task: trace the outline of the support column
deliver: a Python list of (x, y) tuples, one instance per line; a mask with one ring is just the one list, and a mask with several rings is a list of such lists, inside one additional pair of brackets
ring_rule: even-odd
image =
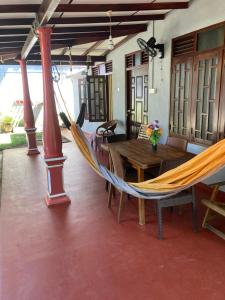
[(43, 133), (44, 155), (47, 170), (48, 192), (47, 190), (46, 201), (47, 205), (50, 206), (65, 203), (70, 203), (70, 200), (66, 194), (64, 190), (63, 179), (63, 164), (66, 158), (63, 156), (62, 149), (62, 142), (61, 135), (55, 103), (53, 84), (51, 68), (51, 28), (46, 27), (42, 27), (38, 29), (38, 34), (40, 39), (40, 43), (42, 64), (43, 79), (44, 99), (44, 110)]
[(26, 132), (28, 146), (27, 155), (31, 155), (38, 154), (40, 153), (37, 147), (36, 142), (36, 131), (33, 113), (32, 106), (30, 98), (28, 82), (27, 71), (26, 64), (25, 60), (21, 59), (19, 61), (21, 69), (22, 78), (23, 92), (23, 97), (24, 117), (24, 128)]

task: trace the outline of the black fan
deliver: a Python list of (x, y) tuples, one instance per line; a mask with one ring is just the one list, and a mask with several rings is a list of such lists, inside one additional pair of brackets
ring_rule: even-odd
[(156, 44), (156, 39), (153, 37), (151, 37), (147, 42), (141, 38), (138, 38), (137, 41), (138, 44), (141, 49), (141, 50), (145, 51), (148, 55), (152, 57), (156, 57), (157, 55), (157, 50), (159, 51), (160, 55), (159, 59), (160, 58), (164, 58), (164, 44)]

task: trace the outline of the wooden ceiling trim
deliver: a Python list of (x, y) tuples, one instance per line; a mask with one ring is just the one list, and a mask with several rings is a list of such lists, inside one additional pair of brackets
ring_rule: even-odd
[(59, 4), (56, 10), (56, 12), (105, 12), (110, 10), (115, 11), (133, 11), (154, 10), (161, 10), (180, 9), (184, 9), (188, 8), (189, 4), (188, 2), (162, 2), (158, 3), (136, 3), (108, 4), (69, 4), (71, 5), (65, 4)]
[(40, 7), (40, 5), (38, 4), (14, 4), (12, 5), (0, 5), (0, 13), (37, 13)]
[[(85, 27), (57, 27), (53, 28), (53, 34), (51, 35), (63, 33), (65, 34), (78, 33), (105, 32), (109, 33), (109, 26), (103, 26), (87, 27), (83, 26)], [(136, 24), (132, 25), (126, 25), (112, 26), (112, 34), (113, 34), (119, 31), (123, 31), (125, 30), (129, 31), (133, 29), (134, 30), (146, 31), (147, 29), (147, 24)], [(5, 29), (0, 29), (0, 36), (4, 36), (11, 35), (15, 36), (16, 35), (27, 35), (31, 29), (27, 28), (19, 28), (7, 29), (3, 28)]]
[[(108, 23), (110, 18), (106, 17), (72, 17), (68, 18), (64, 17), (66, 18), (53, 18), (49, 20), (48, 24), (87, 24), (104, 23)], [(154, 15), (142, 15), (122, 16), (112, 16), (111, 19), (112, 22), (132, 22), (156, 20), (164, 20), (165, 18), (165, 14), (156, 14)], [(10, 24), (5, 24), (8, 25)]]
[[(63, 33), (67, 34), (68, 33), (73, 33), (96, 32), (105, 32), (109, 33), (109, 26), (97, 26), (93, 27), (93, 26), (88, 27), (84, 26), (85, 27), (55, 27), (53, 30), (53, 34)], [(129, 30), (136, 29), (142, 31), (146, 31), (147, 29), (147, 24), (135, 24), (133, 25), (116, 25), (112, 26), (112, 33), (124, 30)]]
[[(68, 62), (70, 61), (70, 57), (67, 55), (51, 55), (51, 59), (54, 61)], [(86, 62), (87, 60), (87, 55), (72, 55), (71, 57), (71, 61), (74, 62)], [(104, 62), (106, 61), (106, 57), (104, 56), (90, 56), (92, 62)], [(36, 61), (41, 61), (41, 56), (39, 55), (30, 55), (26, 58), (29, 60)]]
[(34, 20), (34, 18), (25, 18), (19, 19), (21, 18), (18, 18), (14, 19), (0, 19), (0, 26), (5, 26), (22, 25), (32, 25), (32, 23)]
[[(109, 10), (116, 11), (132, 11), (155, 10), (160, 10), (181, 9), (185, 9), (189, 7), (189, 2), (161, 2), (159, 3), (139, 3), (105, 4), (59, 4), (57, 8), (56, 7), (56, 12), (104, 12)], [(11, 5), (0, 5), (0, 13), (36, 13), (40, 10), (40, 5), (36, 4), (13, 4)]]
[(8, 35), (14, 35), (12, 36), (19, 35), (27, 35), (29, 33), (30, 29), (28, 27), (27, 29), (23, 28), (22, 29), (20, 28), (7, 29), (3, 28), (5, 29), (0, 29), (0, 36), (5, 35), (3, 36)]
[[(110, 18), (106, 17), (73, 17), (75, 18), (69, 17), (71, 18), (51, 18), (47, 23), (52, 25), (59, 24), (87, 24), (104, 23), (108, 23)], [(165, 14), (156, 14), (154, 15), (143, 15), (121, 16), (116, 16), (112, 17), (112, 22), (133, 22), (157, 20), (164, 20), (165, 18)], [(25, 18), (21, 19), (17, 18), (15, 19), (0, 19), (0, 26), (4, 26), (23, 25), (32, 25), (32, 23), (34, 19), (32, 18)]]

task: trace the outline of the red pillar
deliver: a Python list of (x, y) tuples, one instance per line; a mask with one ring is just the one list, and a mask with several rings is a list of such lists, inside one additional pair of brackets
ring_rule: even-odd
[(37, 147), (36, 142), (36, 131), (33, 113), (32, 106), (30, 98), (28, 82), (26, 64), (25, 60), (21, 59), (19, 62), (21, 67), (22, 80), (23, 90), (23, 96), (24, 116), (24, 128), (26, 132), (27, 138), (28, 147), (27, 154), (30, 155), (38, 154), (40, 153)]
[(45, 27), (40, 27), (38, 31), (40, 42), (42, 65), (43, 77), (44, 99), (43, 144), (44, 142), (44, 156), (47, 169), (48, 190), (46, 198), (46, 202), (48, 206), (64, 203), (70, 203), (70, 200), (66, 194), (64, 190), (63, 181), (63, 164), (66, 158), (63, 156), (62, 149), (62, 142), (61, 135), (55, 103), (53, 84), (52, 78), (51, 65), (51, 28)]

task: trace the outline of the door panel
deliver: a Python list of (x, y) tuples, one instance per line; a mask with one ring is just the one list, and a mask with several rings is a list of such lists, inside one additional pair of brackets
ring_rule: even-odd
[(181, 137), (190, 138), (190, 130), (191, 100), (192, 75), (193, 69), (193, 57), (185, 57), (183, 58), (173, 60), (172, 68), (171, 89), (170, 116), (170, 135), (183, 136)]
[(79, 94), (79, 100), (80, 108), (82, 103), (86, 103), (86, 108), (85, 119), (88, 120), (89, 118), (88, 112), (87, 97), (87, 89), (86, 78), (82, 78), (84, 79), (80, 79), (78, 80)]
[(225, 52), (224, 50), (223, 56), (222, 71), (221, 88), (220, 104), (219, 113), (220, 111), (219, 122), (219, 128), (218, 139), (220, 140), (225, 138)]
[(141, 68), (137, 68), (129, 71), (127, 71), (127, 132), (128, 138), (136, 138), (138, 134), (139, 130), (141, 124), (148, 124), (148, 65), (146, 65)]
[(209, 53), (199, 55), (195, 58), (194, 69), (193, 93), (192, 122), (192, 141), (200, 143), (211, 144), (215, 142), (217, 138), (217, 126), (218, 114), (220, 91), (221, 66), (222, 62), (222, 51), (214, 51)]

